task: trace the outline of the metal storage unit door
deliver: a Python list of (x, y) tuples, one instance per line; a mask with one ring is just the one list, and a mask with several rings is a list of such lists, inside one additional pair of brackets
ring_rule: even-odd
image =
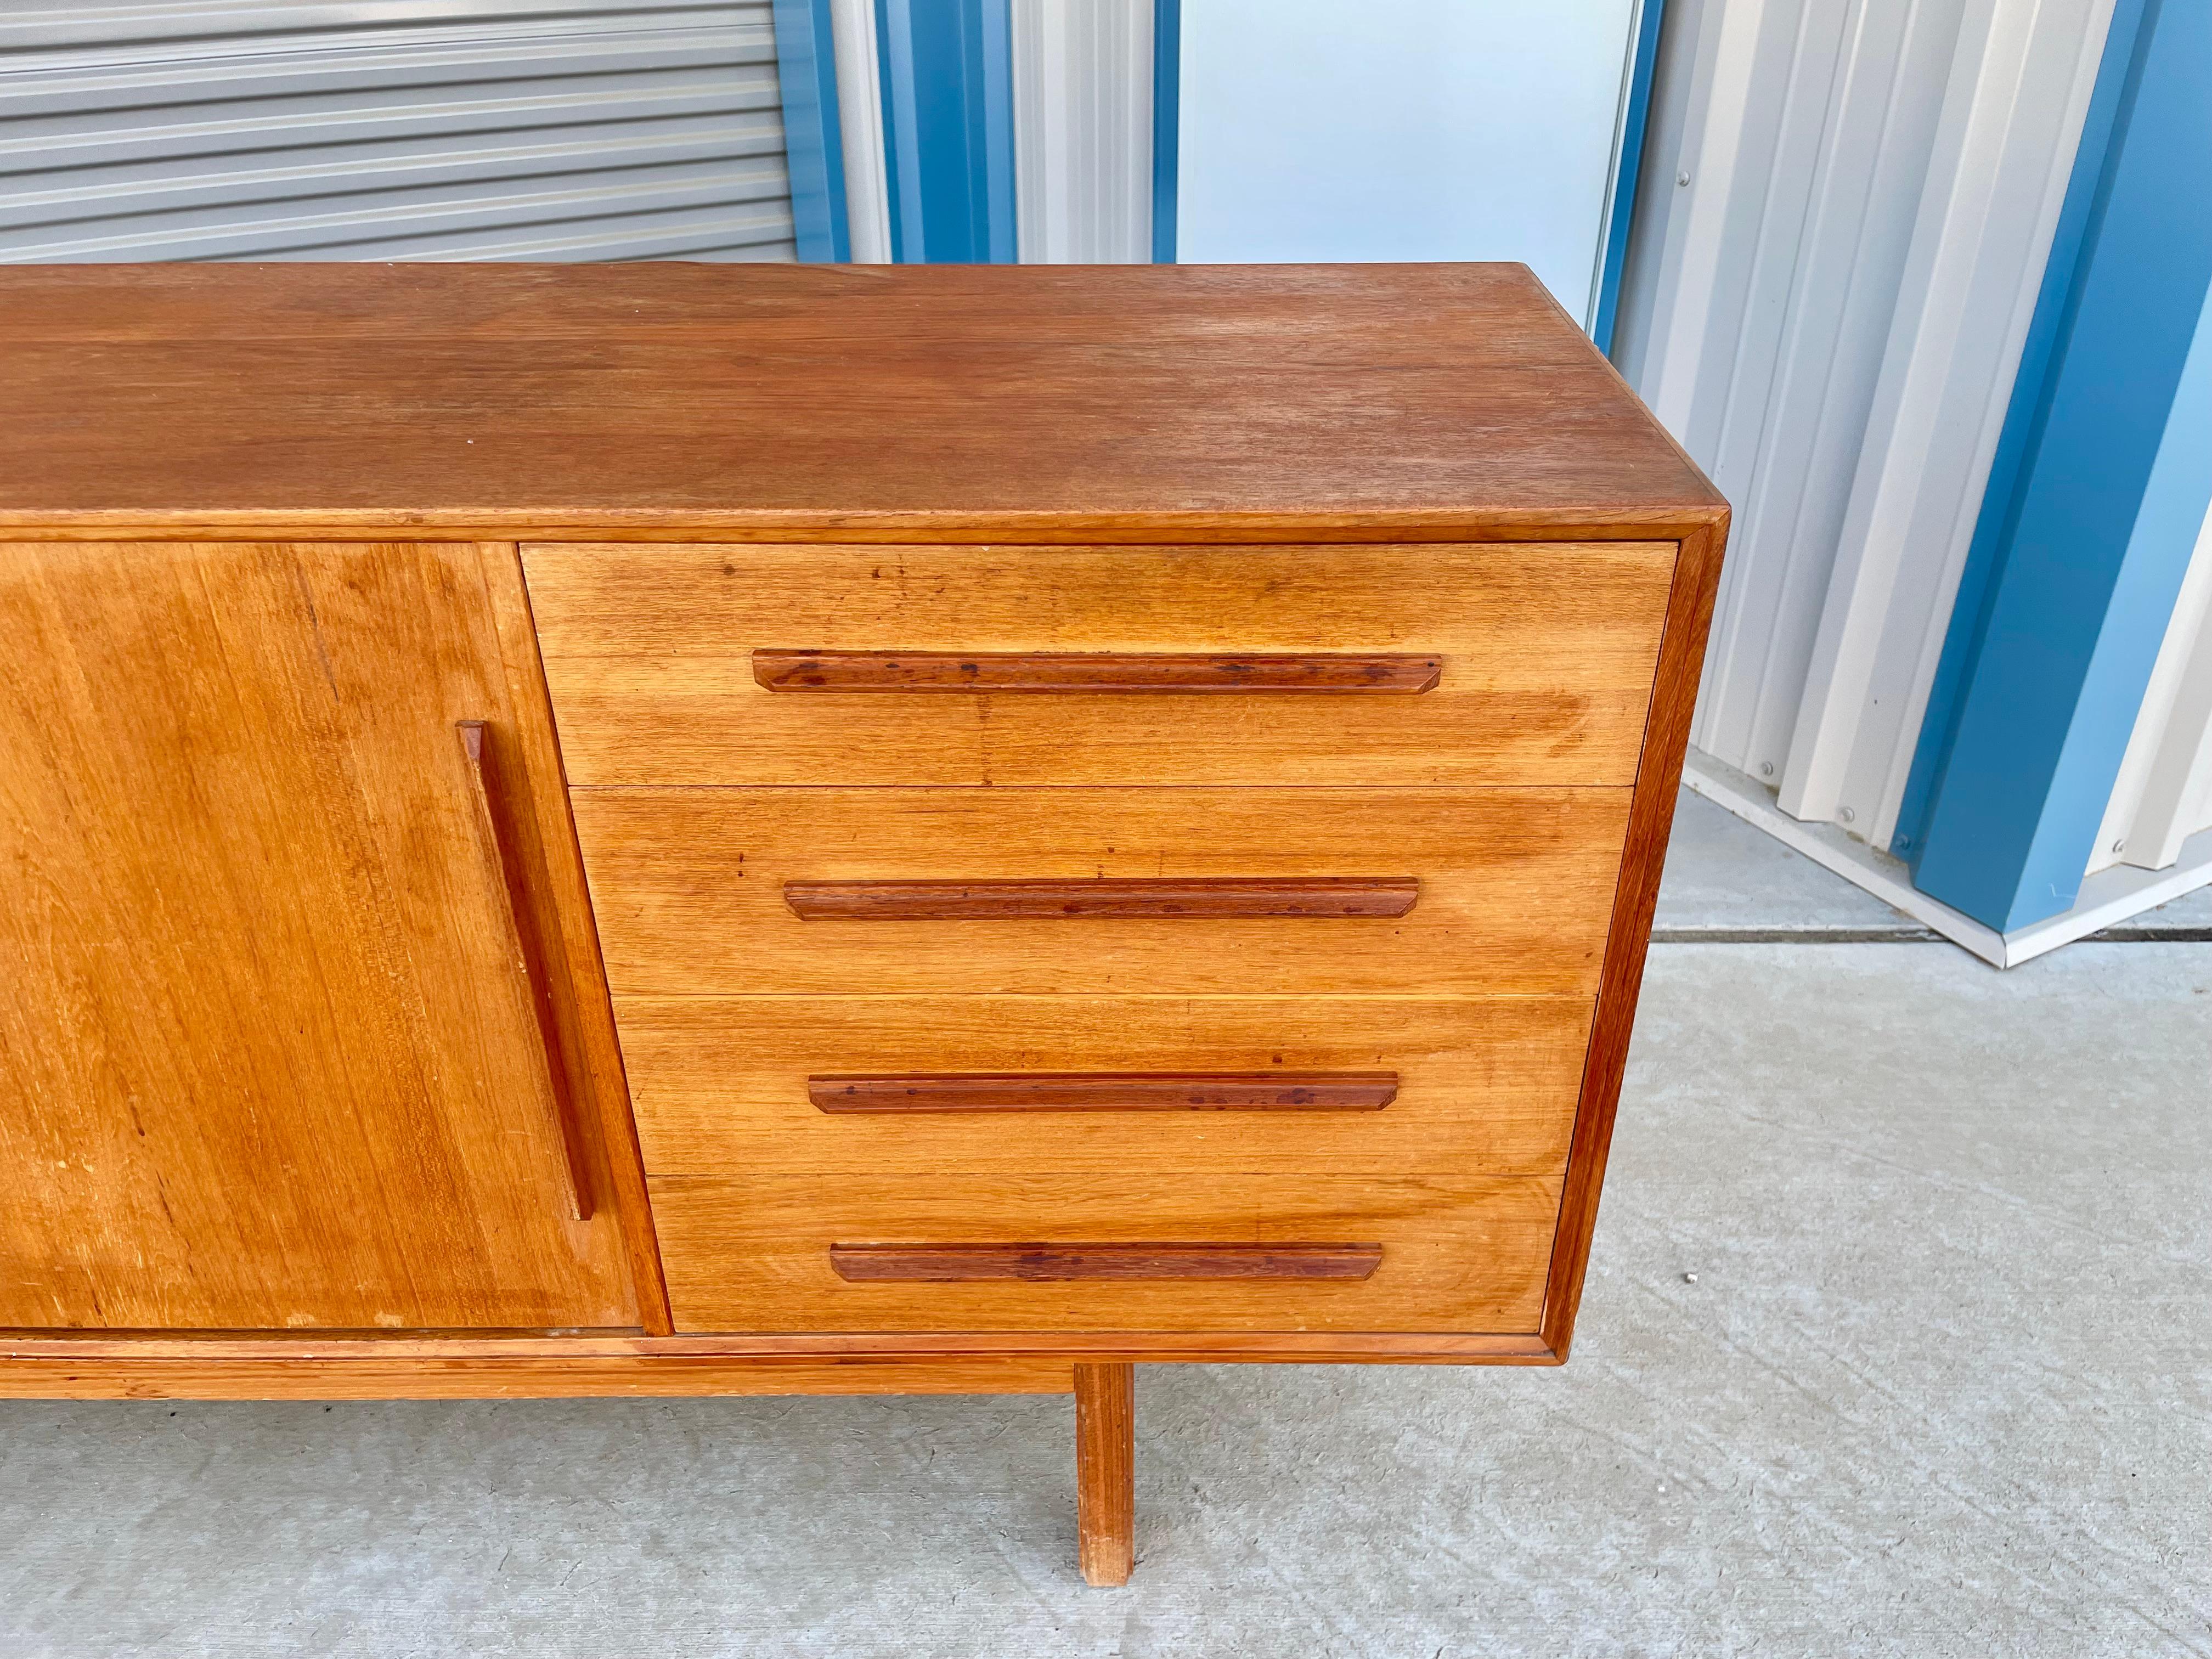
[(125, 0), (125, 3), (0, 8), (0, 260), (9, 262), (242, 259), (788, 259), (795, 257), (769, 0), (711, 4), (609, 0)]

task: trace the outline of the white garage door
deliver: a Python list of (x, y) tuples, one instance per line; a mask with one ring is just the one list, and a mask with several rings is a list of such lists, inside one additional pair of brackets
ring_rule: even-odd
[(787, 259), (794, 257), (769, 0), (709, 5), (603, 0), (139, 0), (125, 4), (0, 7), (0, 260), (13, 262), (228, 259)]

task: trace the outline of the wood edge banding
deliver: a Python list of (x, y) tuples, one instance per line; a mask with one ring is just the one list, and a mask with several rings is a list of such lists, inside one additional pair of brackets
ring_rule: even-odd
[(1421, 694), (1440, 683), (1441, 657), (1404, 653), (1165, 653), (878, 652), (760, 648), (750, 656), (756, 684), (773, 693), (884, 694)]
[(1396, 918), (1411, 912), (1420, 893), (1418, 877), (1293, 878), (1243, 878), (1043, 880), (854, 880), (786, 882), (783, 891), (788, 907), (804, 920), (831, 920), (1296, 919)]
[(1683, 538), (1679, 545), (1607, 936), (1538, 1333), (1553, 1363), (1566, 1361), (1583, 1284), (1659, 886), (1716, 597), (1729, 521), (1724, 507)]
[(1381, 1109), (1395, 1099), (1399, 1080), (1395, 1073), (1020, 1073), (818, 1075), (808, 1078), (809, 1102), (822, 1112), (838, 1115), (1020, 1112), (1188, 1111), (1367, 1111)]
[(832, 1269), (849, 1282), (1037, 1282), (1073, 1280), (1365, 1279), (1374, 1273), (1384, 1253), (1380, 1243), (1274, 1243), (1152, 1242), (1133, 1243), (832, 1243), (829, 1251)]

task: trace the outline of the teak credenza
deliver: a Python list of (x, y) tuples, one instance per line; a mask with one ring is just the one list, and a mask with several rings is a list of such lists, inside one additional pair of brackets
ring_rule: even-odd
[(1150, 1360), (1559, 1363), (1573, 1327), (1727, 520), (1727, 507), (1522, 266), (1076, 268), (609, 265), (0, 268), (0, 619), (9, 670), (0, 737), (0, 1395), (92, 1397), (321, 1397), (1074, 1390), (1085, 1572), (1116, 1583), (1133, 1562), (1131, 1365)]

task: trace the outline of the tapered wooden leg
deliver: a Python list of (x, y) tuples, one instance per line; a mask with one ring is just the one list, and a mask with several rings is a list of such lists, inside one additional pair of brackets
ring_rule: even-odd
[(1092, 1586), (1110, 1587), (1126, 1583), (1133, 1568), (1133, 1367), (1127, 1364), (1078, 1364), (1073, 1366), (1077, 1453), (1079, 1554), (1083, 1575)]

